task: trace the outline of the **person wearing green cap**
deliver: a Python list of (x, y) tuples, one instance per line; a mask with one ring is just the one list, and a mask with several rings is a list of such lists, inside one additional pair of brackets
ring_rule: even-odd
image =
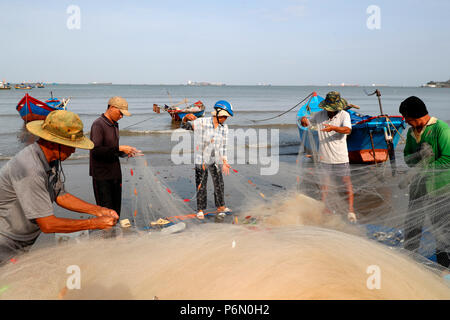
[[(26, 147), (4, 165), (0, 171), (0, 236), (0, 265), (12, 257), (30, 248), (41, 233), (67, 233), (91, 229), (108, 229), (115, 225), (118, 218), (117, 213), (113, 210), (85, 202), (65, 191), (64, 184), (65, 177), (60, 163), (69, 158), (76, 148), (87, 149), (93, 149), (93, 142), (84, 136), (82, 120), (75, 113), (64, 110), (58, 110), (50, 112), (45, 120), (30, 121), (26, 126), (27, 130), (36, 136), (40, 137), (38, 141)], [(66, 209), (71, 211), (89, 214), (97, 217), (92, 219), (73, 219), (59, 218), (54, 215), (53, 202)]]
[(318, 154), (321, 167), (327, 173), (323, 175), (323, 181), (321, 183), (322, 201), (326, 202), (328, 191), (328, 186), (330, 183), (330, 176), (343, 182), (345, 186), (348, 199), (348, 212), (347, 217), (349, 221), (356, 222), (357, 219), (354, 210), (353, 204), (354, 200), (353, 187), (351, 182), (349, 160), (346, 138), (351, 132), (351, 122), (349, 113), (344, 111), (350, 106), (346, 100), (341, 97), (339, 92), (333, 90), (327, 94), (326, 99), (322, 101), (318, 106), (324, 110), (315, 113), (309, 121), (306, 117), (301, 117), (301, 125), (305, 127), (309, 126), (310, 122), (317, 127), (319, 142), (319, 150)]

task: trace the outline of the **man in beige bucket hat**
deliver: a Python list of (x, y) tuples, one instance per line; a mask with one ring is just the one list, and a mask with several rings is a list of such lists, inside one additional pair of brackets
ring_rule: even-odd
[[(26, 147), (0, 169), (0, 234), (0, 264), (21, 252), (28, 250), (42, 232), (47, 233), (66, 233), (91, 229), (103, 229), (110, 228), (115, 225), (118, 218), (117, 213), (110, 209), (88, 203), (76, 197), (65, 191), (64, 184), (65, 177), (61, 167), (61, 162), (67, 159), (77, 148), (86, 149), (93, 149), (93, 142), (83, 135), (83, 123), (75, 113), (64, 110), (59, 110), (49, 113), (45, 120), (30, 121), (26, 126), (27, 130), (41, 139)], [(71, 211), (95, 215), (94, 219), (69, 219), (55, 217), (53, 209), (53, 202), (66, 209)]]
[(133, 157), (141, 154), (141, 151), (133, 147), (126, 145), (119, 145), (119, 127), (118, 122), (122, 117), (131, 115), (128, 111), (128, 104), (126, 100), (118, 95), (109, 99), (107, 109), (101, 116), (94, 121), (91, 127), (90, 138), (93, 142), (94, 146), (90, 153), (90, 166), (89, 173), (92, 179), (94, 193), (97, 204), (111, 209), (115, 210), (120, 217), (121, 210), (122, 186), (122, 176), (119, 157)]

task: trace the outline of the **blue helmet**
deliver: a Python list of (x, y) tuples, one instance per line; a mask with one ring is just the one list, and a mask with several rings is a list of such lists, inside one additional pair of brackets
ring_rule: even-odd
[(227, 112), (231, 117), (234, 115), (232, 105), (228, 102), (224, 100), (220, 100), (215, 103), (214, 108), (217, 112), (221, 110), (223, 110)]

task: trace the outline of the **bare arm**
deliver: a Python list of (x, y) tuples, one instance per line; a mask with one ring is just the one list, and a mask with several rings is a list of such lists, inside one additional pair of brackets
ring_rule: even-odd
[(36, 221), (40, 228), (42, 232), (47, 233), (67, 233), (79, 231), (83, 230), (98, 229), (105, 229), (110, 228), (115, 225), (117, 220), (112, 217), (104, 216), (99, 217), (91, 219), (73, 219), (59, 218), (53, 215), (41, 218), (37, 218)]
[(69, 193), (64, 193), (66, 194), (56, 197), (56, 203), (60, 206), (68, 210), (83, 213), (85, 213), (100, 217), (101, 216), (108, 216), (117, 219), (119, 218), (116, 212), (113, 210), (92, 204), (84, 201), (76, 197)]
[(324, 124), (324, 129), (323, 129), (320, 131), (329, 132), (334, 131), (343, 134), (347, 134), (347, 135), (351, 133), (351, 128), (345, 126), (341, 127), (339, 127), (331, 125)]
[(142, 151), (137, 149), (134, 147), (126, 145), (120, 145), (119, 147), (119, 151), (125, 153), (128, 157), (141, 156), (143, 155)]

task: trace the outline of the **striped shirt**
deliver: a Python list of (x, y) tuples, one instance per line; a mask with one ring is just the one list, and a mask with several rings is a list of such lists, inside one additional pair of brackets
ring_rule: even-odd
[(195, 163), (196, 165), (217, 163), (215, 164), (223, 164), (224, 159), (226, 162), (228, 127), (226, 124), (222, 125), (219, 124), (215, 129), (212, 116), (207, 118), (199, 118), (192, 121), (182, 122), (181, 128), (194, 131), (194, 147)]

